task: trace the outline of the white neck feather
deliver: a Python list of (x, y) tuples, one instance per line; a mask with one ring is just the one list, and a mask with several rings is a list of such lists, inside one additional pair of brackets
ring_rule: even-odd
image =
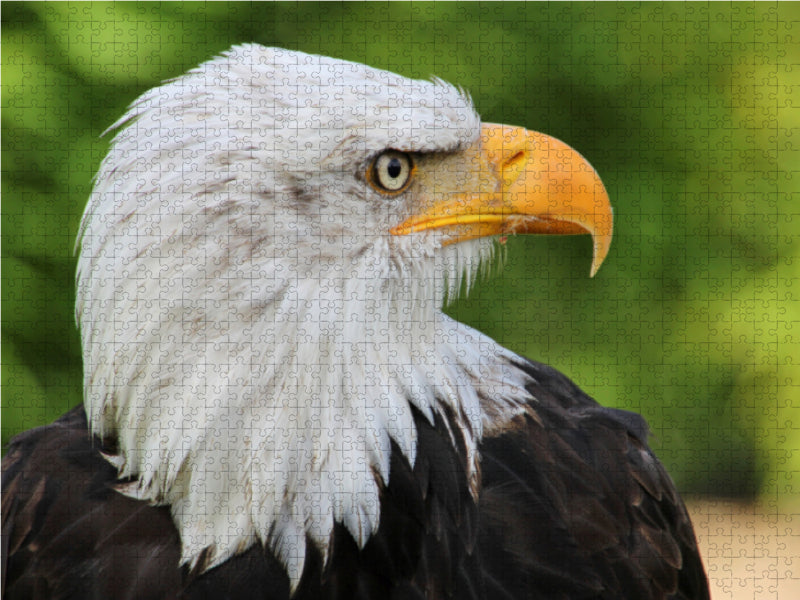
[[(133, 340), (106, 342), (116, 349), (113, 368), (127, 367), (128, 374), (109, 375), (110, 364), (95, 363), (86, 407), (96, 434), (116, 436), (121, 455), (115, 459), (122, 477), (136, 477), (125, 493), (170, 506), (183, 543), (183, 560), (193, 566), (202, 558), (201, 569), (214, 566), (259, 540), (271, 546), (288, 570), (292, 583), (298, 583), (304, 565), (306, 533), (326, 555), (335, 520), (343, 523), (362, 547), (379, 525), (380, 511), (378, 477), (388, 484), (391, 437), (413, 466), (418, 448), (411, 404), (432, 422), (436, 411), (457, 417), (451, 436), (461, 436), (468, 451), (470, 487), (478, 492), (477, 446), (484, 428), (499, 424), (517, 414), (526, 398), (524, 374), (510, 364), (518, 358), (482, 334), (445, 316), (438, 308), (443, 288), (425, 298), (387, 283), (395, 280), (370, 267), (381, 262), (366, 252), (350, 264), (355, 274), (317, 273), (276, 283), (272, 301), (245, 313), (229, 299), (205, 298), (224, 318), (211, 320), (206, 310), (197, 310), (198, 321), (164, 319), (150, 332), (137, 330), (134, 356), (126, 356)], [(124, 391), (109, 389), (105, 381), (126, 380)], [(459, 286), (460, 277), (451, 277), (452, 286)]]

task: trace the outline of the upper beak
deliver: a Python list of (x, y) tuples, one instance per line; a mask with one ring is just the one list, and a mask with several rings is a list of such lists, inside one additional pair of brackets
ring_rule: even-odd
[(400, 235), (432, 229), (447, 228), (449, 235), (446, 244), (492, 235), (518, 233), (559, 234), (591, 234), (593, 238), (593, 256), (591, 275), (595, 274), (608, 253), (612, 237), (612, 210), (607, 193), (597, 173), (579, 153), (561, 141), (546, 135), (516, 127), (484, 123), (481, 132), (481, 142), (478, 161), (487, 174), (479, 189), (453, 194), (447, 199), (433, 204), (389, 231), (393, 234)]

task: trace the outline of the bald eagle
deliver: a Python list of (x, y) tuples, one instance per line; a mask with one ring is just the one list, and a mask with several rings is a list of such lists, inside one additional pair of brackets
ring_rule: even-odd
[(509, 233), (591, 234), (594, 242), (593, 275), (610, 249), (612, 211), (602, 183), (588, 162), (563, 142), (522, 128), (482, 123), (466, 93), (440, 80), (416, 81), (359, 64), (291, 51), (243, 44), (142, 95), (116, 124), (110, 151), (101, 165), (80, 231), (76, 310), (84, 358), (84, 403), (53, 423), (15, 437), (3, 462), (3, 598), (260, 598), (708, 598), (706, 579), (688, 514), (670, 478), (646, 444), (647, 426), (639, 415), (602, 407), (554, 369), (521, 357), (441, 312), (443, 300), (467, 289)]

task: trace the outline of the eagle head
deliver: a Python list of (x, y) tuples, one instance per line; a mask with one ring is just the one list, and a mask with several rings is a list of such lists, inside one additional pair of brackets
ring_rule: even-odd
[(467, 448), (471, 489), (479, 487), (476, 444), (488, 428), (500, 426), (529, 400), (515, 354), (439, 312), (444, 298), (466, 288), (496, 249), (496, 235), (520, 233), (590, 233), (594, 239), (593, 274), (609, 250), (612, 214), (604, 188), (591, 166), (571, 148), (548, 136), (514, 127), (482, 123), (466, 93), (440, 80), (417, 81), (355, 63), (291, 51), (244, 44), (142, 95), (113, 127), (117, 132), (100, 170), (80, 229), (77, 306), (85, 364), (85, 407), (93, 434), (115, 442), (116, 454), (108, 458), (130, 482), (123, 491), (152, 503), (169, 505), (181, 539), (183, 562), (206, 570), (257, 542), (268, 545), (285, 565), (294, 586), (302, 573), (307, 542), (327, 552), (335, 521), (342, 523), (362, 547), (380, 521), (379, 487), (388, 481), (392, 441), (413, 465), (417, 448), (413, 409), (431, 420), (446, 415), (452, 437)]

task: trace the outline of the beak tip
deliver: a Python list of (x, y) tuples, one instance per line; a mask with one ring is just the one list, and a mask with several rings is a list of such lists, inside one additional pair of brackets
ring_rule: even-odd
[(590, 277), (594, 277), (607, 256), (611, 245), (611, 235), (610, 232), (605, 234), (599, 234), (593, 233), (593, 258), (590, 270)]

